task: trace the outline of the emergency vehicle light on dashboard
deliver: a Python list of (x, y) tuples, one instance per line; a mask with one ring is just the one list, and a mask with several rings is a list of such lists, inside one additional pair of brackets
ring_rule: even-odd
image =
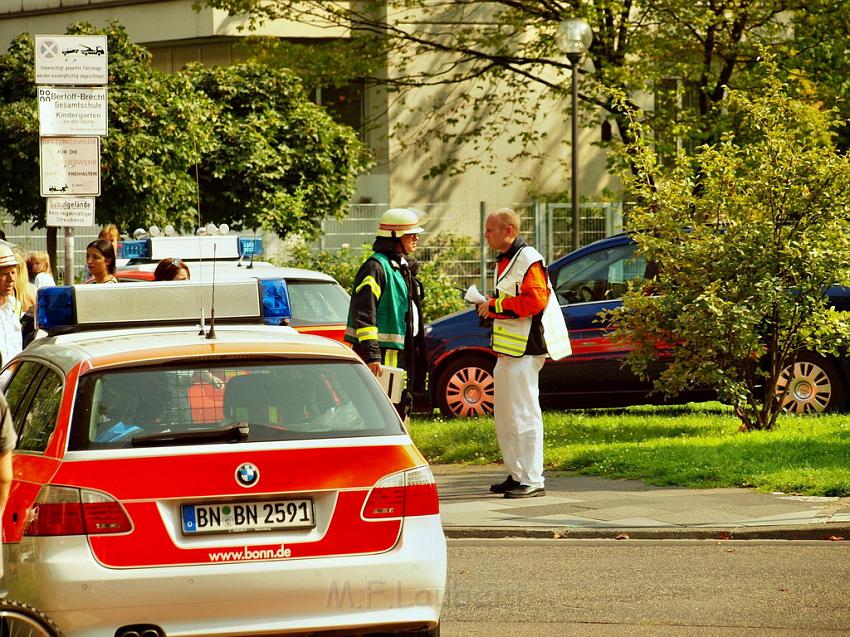
[[(39, 328), (52, 334), (80, 329), (128, 327), (144, 325), (186, 324), (198, 323), (202, 315), (209, 321), (213, 296), (213, 283), (191, 282), (154, 282), (147, 284), (123, 284), (44, 287), (37, 292), (37, 320)], [(286, 324), (291, 317), (288, 290), (284, 280), (279, 278), (238, 281), (226, 281), (215, 284), (215, 318), (217, 322), (235, 323), (258, 322), (274, 325)]]
[(117, 258), (134, 260), (157, 261), (163, 258), (178, 258), (186, 260), (236, 259), (242, 257), (263, 255), (263, 243), (261, 238), (253, 237), (240, 237), (236, 235), (219, 235), (217, 236), (158, 236), (119, 242)]

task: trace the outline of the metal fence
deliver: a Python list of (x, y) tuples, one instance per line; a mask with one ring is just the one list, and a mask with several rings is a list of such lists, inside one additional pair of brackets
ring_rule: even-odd
[[(487, 213), (500, 207), (480, 202), (468, 204), (426, 204), (414, 206), (427, 214), (426, 231), (417, 250), (417, 258), (425, 263), (439, 258), (446, 270), (446, 274), (456, 280), (459, 287), (477, 283), (484, 289), (488, 288), (490, 254), (483, 236), (483, 225)], [(576, 248), (572, 244), (572, 211), (570, 203), (534, 203), (504, 204), (518, 212), (522, 221), (522, 234), (551, 262)], [(385, 204), (352, 205), (349, 216), (341, 220), (324, 220), (321, 237), (312, 245), (313, 250), (333, 252), (345, 247), (356, 247), (372, 243), (380, 215), (390, 207)], [(621, 231), (623, 226), (623, 203), (581, 202), (579, 209), (581, 223), (580, 244), (584, 245)]]
[[(489, 261), (492, 257), (483, 238), (483, 225), (487, 213), (504, 205), (517, 211), (523, 223), (522, 233), (550, 262), (572, 250), (572, 216), (570, 203), (518, 203), (497, 205), (474, 202), (467, 204), (425, 204), (414, 206), (427, 214), (426, 230), (416, 256), (423, 262), (439, 261), (447, 275), (457, 280), (457, 285), (465, 287), (473, 283), (487, 287)], [(356, 247), (372, 244), (379, 218), (390, 206), (386, 204), (353, 204), (345, 220), (323, 220), (321, 237), (311, 245), (312, 250), (335, 252), (344, 247)], [(581, 229), (581, 244), (585, 245), (620, 231), (623, 224), (623, 205), (618, 203), (581, 202), (580, 207)], [(31, 251), (46, 250), (46, 230), (8, 223), (2, 223), (8, 241), (21, 245)], [(74, 227), (74, 254), (75, 276), (80, 277), (84, 269), (86, 244), (97, 238), (100, 227)], [(276, 235), (265, 235), (266, 255), (284, 257), (285, 245)], [(65, 255), (65, 242), (61, 228), (57, 238), (57, 263), (52, 264), (61, 277)]]

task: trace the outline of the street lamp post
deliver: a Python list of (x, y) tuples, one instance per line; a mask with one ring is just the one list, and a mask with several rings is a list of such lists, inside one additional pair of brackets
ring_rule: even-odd
[(571, 64), (572, 101), (571, 116), (571, 142), (572, 146), (571, 159), (572, 238), (574, 250), (580, 246), (580, 222), (578, 184), (578, 119), (577, 115), (578, 101), (577, 74), (578, 64), (590, 45), (593, 37), (592, 31), (587, 22), (581, 19), (570, 19), (562, 22), (558, 27), (557, 40), (560, 48), (565, 53)]

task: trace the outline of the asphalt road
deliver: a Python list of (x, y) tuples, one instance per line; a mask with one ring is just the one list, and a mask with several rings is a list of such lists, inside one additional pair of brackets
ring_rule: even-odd
[(737, 541), (537, 540), (520, 539), (496, 540), (449, 540), (448, 590), (442, 617), (442, 637), (478, 636), (496, 637), (579, 636), (729, 636), (850, 636), (850, 542)]

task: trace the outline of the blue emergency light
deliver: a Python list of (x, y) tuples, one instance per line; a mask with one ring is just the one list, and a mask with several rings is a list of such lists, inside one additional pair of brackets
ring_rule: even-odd
[(248, 257), (262, 255), (263, 253), (263, 244), (261, 238), (239, 237), (238, 242), (238, 252), (240, 257)]
[(115, 258), (122, 259), (136, 259), (149, 260), (152, 256), (152, 251), (151, 244), (149, 239), (142, 239), (138, 240), (127, 240), (118, 242), (118, 253)]
[(216, 323), (264, 323), (270, 325), (286, 325), (292, 317), (287, 285), (283, 278), (220, 282), (216, 284), (204, 282), (162, 282), (44, 287), (37, 291), (37, 322), (39, 328), (51, 334), (82, 330), (199, 323), (201, 315), (209, 322), (214, 299)]
[(50, 332), (51, 328), (58, 326), (72, 326), (76, 324), (75, 307), (72, 286), (50, 287), (38, 288), (36, 307), (37, 311), (36, 320), (40, 329)]

